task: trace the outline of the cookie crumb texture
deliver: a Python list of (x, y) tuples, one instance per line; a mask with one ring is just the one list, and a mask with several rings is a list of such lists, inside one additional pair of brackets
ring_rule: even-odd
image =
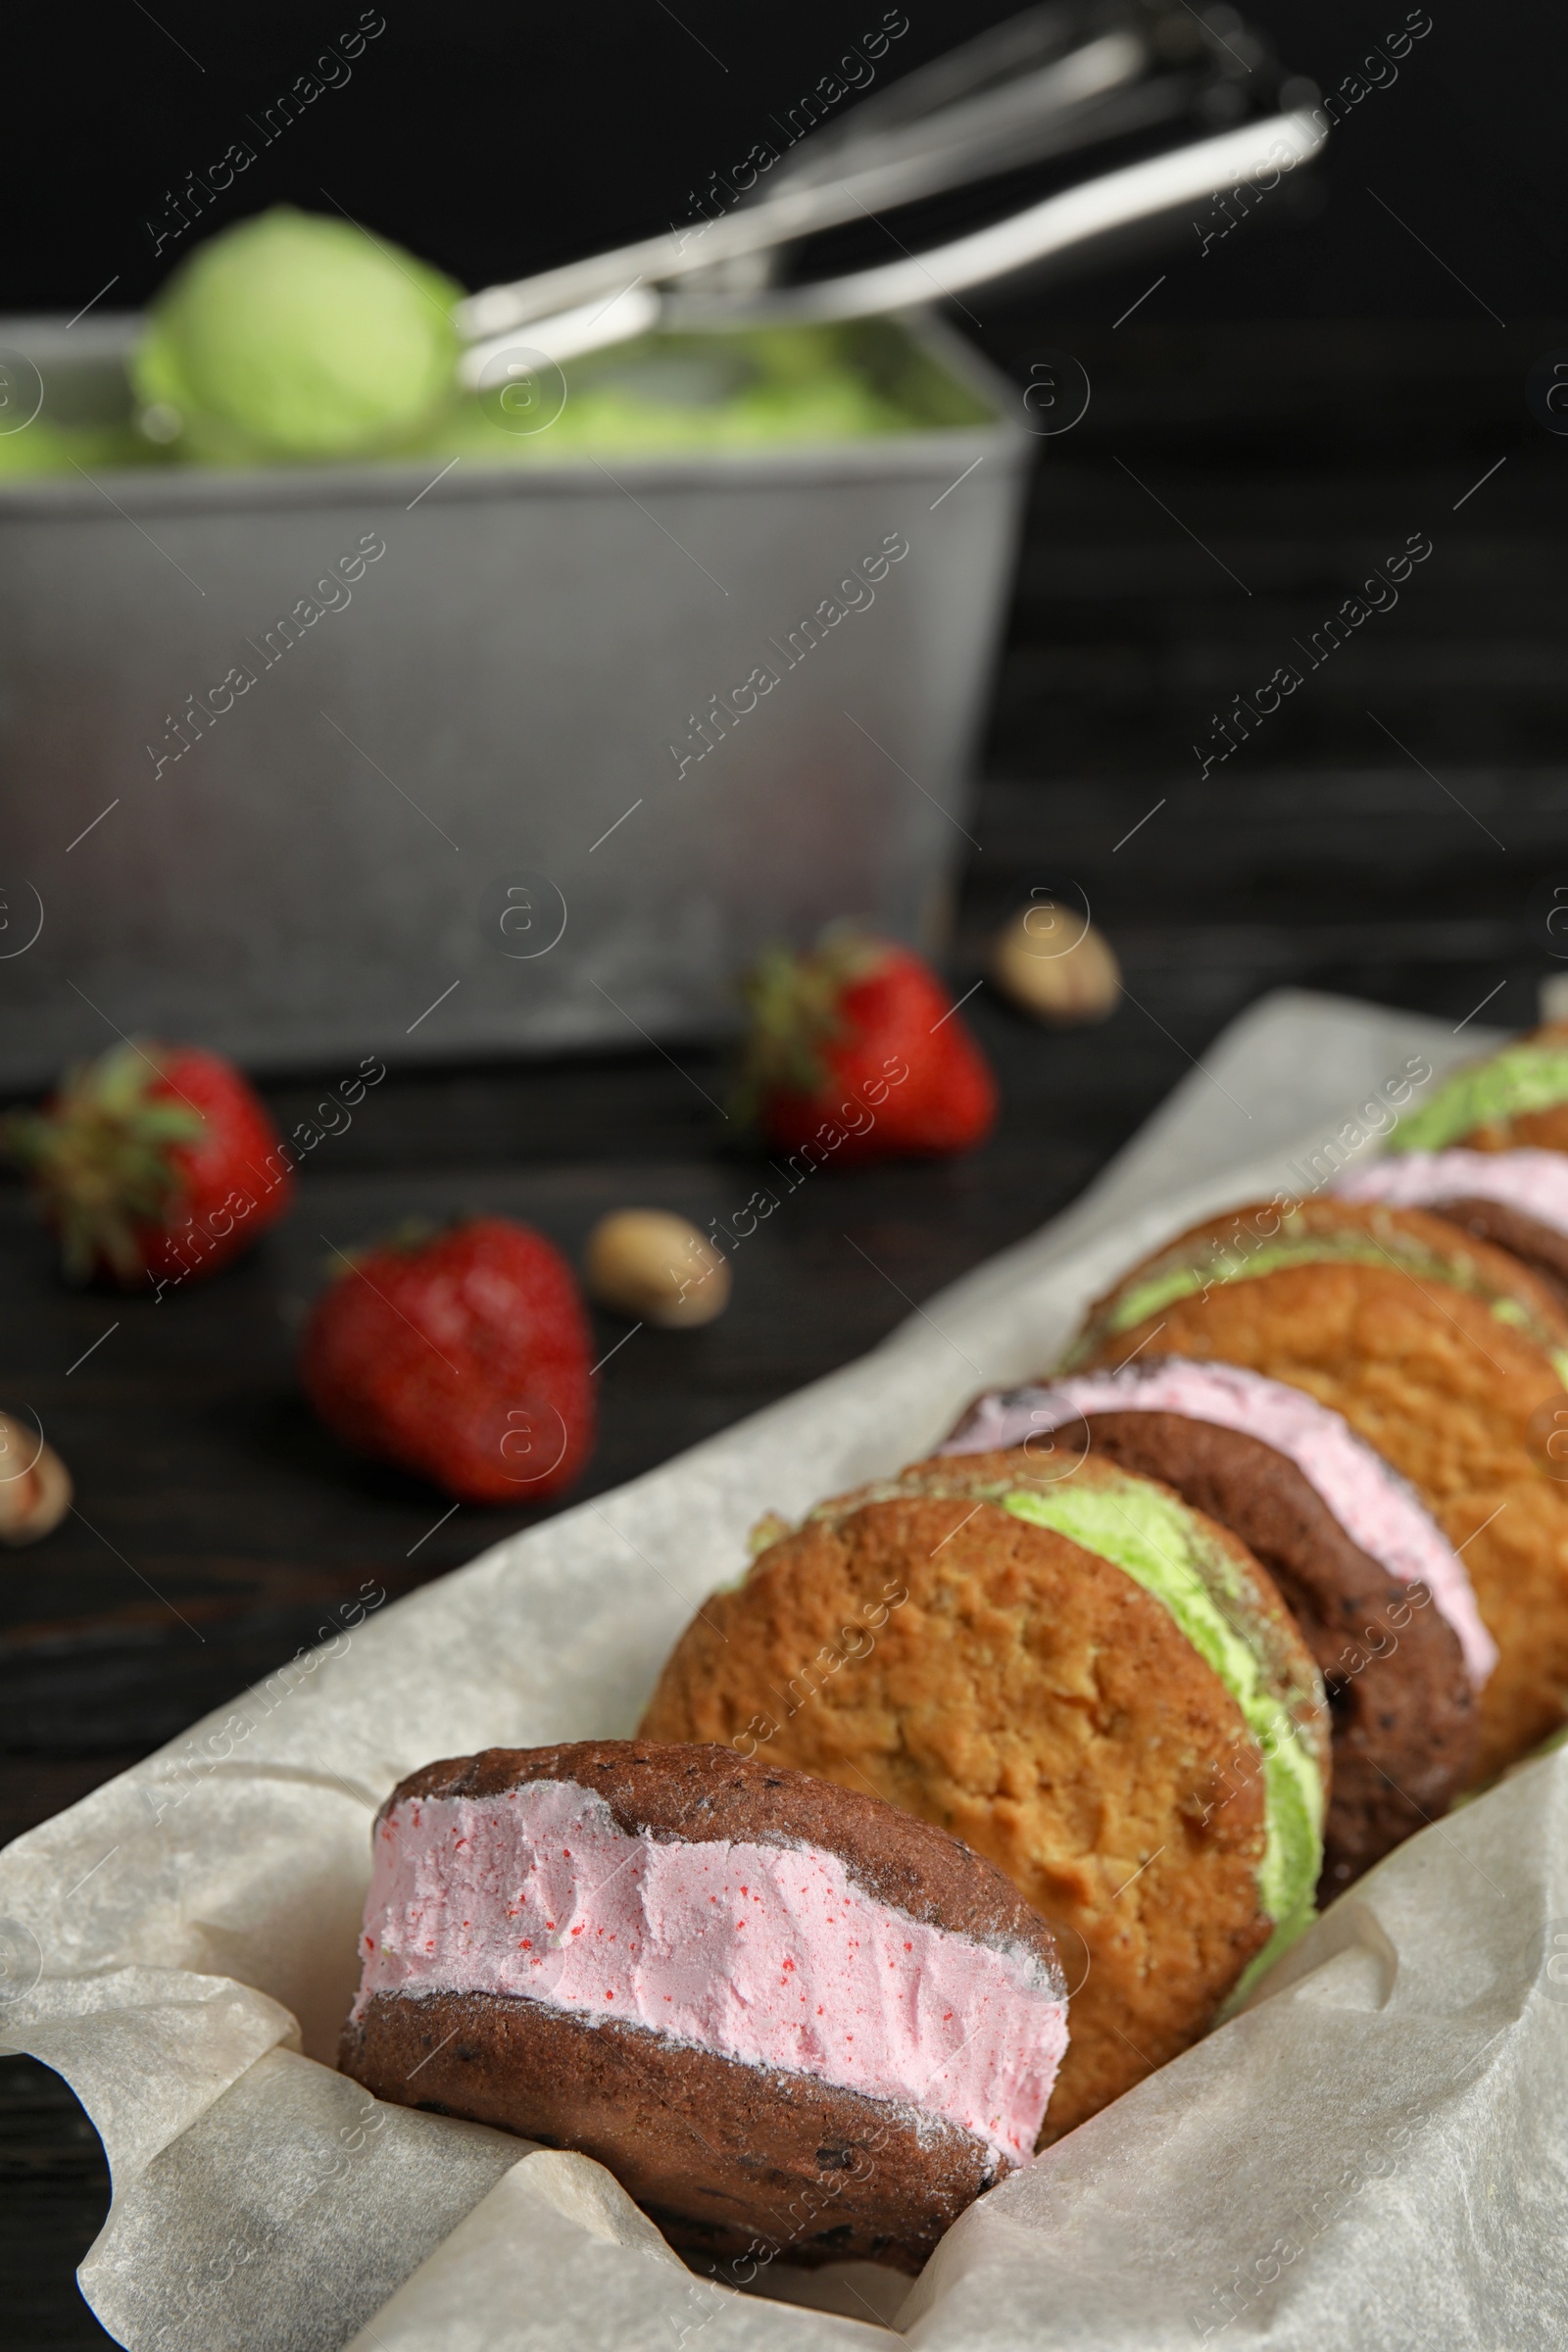
[[(1098, 1362), (1122, 1361), (1158, 1333), (1162, 1351), (1238, 1363), (1306, 1391), (1339, 1413), (1411, 1482), (1465, 1562), (1485, 1623), (1499, 1646), (1499, 1661), (1481, 1693), (1473, 1781), (1488, 1780), (1556, 1728), (1568, 1710), (1568, 1485), (1547, 1473), (1542, 1433), (1568, 1401), (1546, 1349), (1491, 1309), (1484, 1297), (1453, 1284), (1417, 1279), (1395, 1264), (1327, 1259), (1228, 1282), (1172, 1301), (1149, 1318), (1106, 1337), (1096, 1352)], [(1477, 1275), (1503, 1296), (1527, 1301), (1538, 1326), (1560, 1348), (1568, 1345), (1568, 1321), (1547, 1290), (1502, 1252), (1467, 1236), (1464, 1250)], [(1451, 1250), (1454, 1228), (1418, 1210), (1397, 1212), (1399, 1226)], [(1368, 1215), (1346, 1204), (1319, 1203), (1348, 1222)]]
[(999, 1866), (1057, 1934), (1069, 1990), (1069, 2042), (1040, 2138), (1050, 2143), (1194, 2042), (1271, 1930), (1257, 1895), (1265, 1834), (1262, 1759), (1239, 1707), (1158, 1601), (1121, 1571), (1059, 1534), (964, 1494), (872, 1500), (835, 1520), (816, 1518), (761, 1554), (743, 1587), (709, 1599), (672, 1653), (642, 1724), (647, 1738), (722, 1742), (885, 1799), (949, 1831)]

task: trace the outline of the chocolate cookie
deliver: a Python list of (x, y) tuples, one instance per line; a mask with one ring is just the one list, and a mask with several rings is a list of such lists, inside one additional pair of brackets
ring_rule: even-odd
[(643, 1721), (648, 1735), (716, 1740), (877, 1794), (951, 1831), (1000, 1865), (1061, 1939), (1072, 1990), (1071, 2040), (1046, 2122), (1045, 2138), (1056, 2137), (1200, 2035), (1254, 1958), (1308, 1917), (1320, 1861), (1328, 1740), (1321, 1682), (1272, 1585), (1235, 1540), (1165, 1488), (1092, 1460), (1048, 1485), (1022, 1450), (929, 1462), (825, 1505), (760, 1554), (741, 1587), (711, 1596), (675, 1646)]
[(1123, 1363), (1149, 1348), (1245, 1365), (1304, 1391), (1334, 1410), (1411, 1482), (1464, 1562), (1499, 1660), (1482, 1693), (1475, 1777), (1484, 1779), (1528, 1750), (1568, 1714), (1568, 1491), (1548, 1450), (1568, 1425), (1560, 1367), (1568, 1358), (1568, 1317), (1550, 1293), (1515, 1259), (1425, 1211), (1320, 1198), (1299, 1204), (1260, 1203), (1191, 1229), (1133, 1270), (1093, 1309), (1067, 1367)]
[(813, 2263), (853, 2255), (918, 2270), (956, 2214), (1033, 2149), (1066, 2038), (1064, 1980), (1051, 1932), (997, 1869), (953, 1838), (871, 1797), (718, 1747), (608, 1740), (483, 1754), (431, 1765), (399, 1785), (376, 1818), (358, 1996), (343, 2034), (339, 2065), (378, 2096), (498, 2126), (603, 2161), (677, 2244), (714, 2256)]
[(1480, 1622), (1462, 1564), (1407, 1485), (1339, 1418), (1302, 1392), (1235, 1366), (1144, 1355), (1119, 1373), (1094, 1373), (979, 1398), (943, 1448), (943, 1455), (1023, 1444), (1046, 1473), (1085, 1451), (1161, 1480), (1237, 1536), (1272, 1576), (1324, 1675), (1333, 1721), (1333, 1773), (1320, 1897), (1326, 1900), (1447, 1805), (1468, 1777), (1477, 1737), (1474, 1691), (1464, 1642), (1483, 1681), (1496, 1654)]

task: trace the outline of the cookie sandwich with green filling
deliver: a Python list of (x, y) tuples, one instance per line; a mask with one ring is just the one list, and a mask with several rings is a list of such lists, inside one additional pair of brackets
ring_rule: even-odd
[(946, 1456), (1023, 1446), (1047, 1477), (1086, 1453), (1162, 1481), (1233, 1533), (1271, 1575), (1324, 1676), (1333, 1725), (1333, 1775), (1320, 1899), (1329, 1899), (1403, 1839), (1446, 1811), (1470, 1775), (1476, 1737), (1476, 1694), (1496, 1661), (1462, 1562), (1408, 1484), (1337, 1414), (1304, 1392), (1239, 1366), (1150, 1352), (1123, 1366), (979, 1396), (940, 1450)]
[(1568, 1314), (1548, 1288), (1514, 1256), (1425, 1210), (1320, 1198), (1250, 1205), (1194, 1226), (1133, 1268), (1095, 1305), (1061, 1368), (1069, 1372), (1132, 1362), (1148, 1351), (1238, 1364), (1305, 1392), (1341, 1416), (1412, 1485), (1463, 1561), (1498, 1660), (1481, 1694), (1475, 1779), (1485, 1779), (1526, 1751), (1568, 1714), (1568, 1463), (1553, 1456), (1568, 1429)]
[(1088, 1457), (1054, 1479), (1019, 1448), (918, 1463), (897, 1478), (829, 1501), (761, 1549), (743, 1582), (707, 1599), (668, 1659), (641, 1726), (646, 1739), (716, 1742), (877, 1795), (946, 1829), (1001, 1867), (1054, 1930), (1068, 1970), (1070, 2039), (1043, 2134), (1054, 2139), (1195, 2041), (1222, 2008), (1312, 1918), (1330, 1771), (1329, 1719), (1319, 1671), (1269, 1579), (1239, 1541), (1165, 1486)]
[(1443, 1151), (1453, 1146), (1492, 1153), (1529, 1147), (1568, 1152), (1568, 1022), (1554, 1022), (1514, 1040), (1487, 1059), (1461, 1067), (1441, 1083), (1417, 1109), (1400, 1117), (1386, 1148), (1392, 1153)]

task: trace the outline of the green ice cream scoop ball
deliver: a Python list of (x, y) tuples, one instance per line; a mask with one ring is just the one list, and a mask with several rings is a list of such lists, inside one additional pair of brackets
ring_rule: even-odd
[(451, 315), (463, 289), (435, 270), (350, 224), (278, 207), (214, 236), (177, 270), (155, 304), (132, 367), (133, 383), (157, 438), (172, 439), (181, 454), (229, 463), (343, 458), (404, 446), (427, 431), (452, 397), (460, 340)]

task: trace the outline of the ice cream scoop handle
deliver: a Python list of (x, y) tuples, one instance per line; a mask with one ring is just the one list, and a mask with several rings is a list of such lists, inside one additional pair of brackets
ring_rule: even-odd
[(1271, 185), (1314, 156), (1326, 139), (1326, 122), (1303, 107), (1123, 168), (1052, 196), (1002, 221), (923, 253), (840, 277), (742, 298), (665, 297), (660, 322), (665, 329), (684, 330), (856, 318), (908, 309), (1006, 276), (1093, 242), (1100, 237), (1205, 199), (1233, 185)]
[(995, 224), (915, 256), (838, 277), (751, 295), (699, 295), (660, 290), (637, 279), (607, 301), (583, 303), (472, 345), (460, 368), (465, 383), (478, 385), (510, 352), (562, 362), (652, 330), (720, 332), (749, 326), (844, 320), (917, 308), (1054, 259), (1111, 233), (1205, 200), (1233, 185), (1271, 186), (1315, 156), (1328, 134), (1323, 117), (1303, 107), (1150, 158), (1054, 195)]

